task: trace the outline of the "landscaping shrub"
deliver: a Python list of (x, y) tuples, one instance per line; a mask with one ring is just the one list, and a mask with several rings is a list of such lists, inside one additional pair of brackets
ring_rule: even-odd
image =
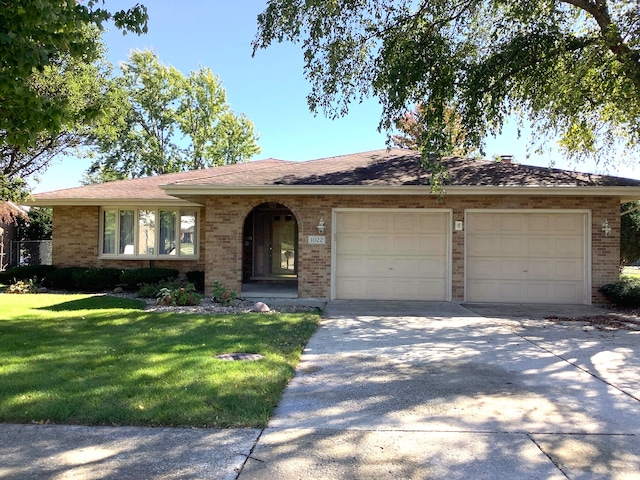
[(640, 306), (640, 279), (636, 278), (624, 278), (614, 283), (602, 286), (599, 290), (612, 303), (618, 306), (631, 307), (636, 307)]
[(161, 289), (157, 297), (158, 299), (157, 303), (161, 305), (188, 306), (194, 306), (200, 304), (202, 296), (197, 293), (193, 284), (189, 283), (183, 287), (179, 287), (174, 289), (164, 288)]
[(85, 270), (81, 267), (65, 267), (61, 268), (58, 268), (49, 272), (43, 280), (43, 285), (48, 288), (62, 290), (76, 290), (78, 287), (73, 278), (73, 272), (78, 271)]
[(15, 283), (11, 285), (7, 288), (6, 293), (11, 294), (33, 294), (38, 292), (39, 285), (35, 279), (31, 279), (29, 280), (20, 280)]
[(114, 289), (119, 283), (122, 270), (113, 268), (85, 268), (72, 271), (72, 279), (75, 285), (84, 291), (98, 291)]
[(154, 284), (174, 278), (175, 278), (179, 275), (179, 271), (175, 269), (163, 268), (140, 268), (138, 269), (124, 270), (120, 276), (120, 281), (128, 285), (128, 288), (135, 289), (144, 284)]
[(52, 271), (56, 269), (56, 267), (51, 265), (31, 265), (27, 266), (13, 267), (6, 270), (7, 271), (0, 272), (0, 283), (5, 284), (11, 284), (20, 281), (24, 281), (36, 278), (40, 280), (47, 276)]
[(158, 298), (159, 294), (161, 290), (166, 289), (170, 291), (181, 287), (180, 283), (176, 281), (164, 281), (153, 284), (142, 284), (136, 295), (140, 298)]
[(231, 305), (237, 296), (236, 292), (229, 290), (225, 286), (218, 282), (214, 282), (212, 289), (212, 293), (215, 302), (220, 303), (226, 306)]
[(186, 273), (187, 280), (194, 285), (196, 290), (200, 291), (204, 291), (205, 285), (205, 271), (190, 271)]

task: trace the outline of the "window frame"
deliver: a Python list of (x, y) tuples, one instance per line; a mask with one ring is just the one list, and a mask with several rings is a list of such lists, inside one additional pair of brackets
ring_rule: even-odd
[[(142, 206), (138, 207), (120, 205), (116, 206), (105, 206), (100, 208), (99, 243), (99, 251), (98, 258), (125, 260), (198, 260), (200, 255), (200, 223), (201, 209), (190, 206)], [(153, 248), (155, 254), (139, 254), (140, 225), (139, 216), (141, 211), (152, 211), (155, 219)], [(175, 219), (174, 230), (176, 238), (176, 244), (175, 253), (160, 254), (159, 248), (161, 239), (160, 216), (162, 212), (175, 212)], [(121, 211), (133, 211), (134, 222), (133, 243), (134, 254), (124, 253), (127, 249), (121, 247)], [(181, 221), (183, 216), (195, 215), (194, 230), (192, 237), (194, 254), (181, 254)], [(115, 211), (115, 253), (104, 253), (105, 227), (106, 211)]]

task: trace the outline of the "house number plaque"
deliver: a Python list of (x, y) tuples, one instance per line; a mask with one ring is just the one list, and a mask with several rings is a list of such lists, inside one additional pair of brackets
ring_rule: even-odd
[(319, 245), (327, 244), (326, 243), (326, 236), (322, 235), (309, 235), (308, 238), (308, 244)]

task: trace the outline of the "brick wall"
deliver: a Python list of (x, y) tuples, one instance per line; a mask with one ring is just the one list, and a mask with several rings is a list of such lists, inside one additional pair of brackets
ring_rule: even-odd
[[(617, 198), (598, 198), (584, 197), (562, 198), (556, 197), (446, 196), (442, 199), (430, 196), (389, 197), (377, 196), (250, 196), (242, 197), (222, 196), (210, 197), (206, 204), (206, 241), (209, 246), (206, 259), (208, 267), (205, 280), (208, 286), (217, 281), (235, 291), (241, 291), (242, 268), (242, 232), (244, 220), (251, 210), (260, 204), (272, 202), (282, 204), (291, 210), (298, 222), (299, 234), (298, 271), (299, 297), (330, 298), (331, 274), (332, 209), (337, 208), (449, 208), (453, 210), (453, 221), (463, 221), (465, 209), (559, 209), (592, 210), (592, 296), (594, 304), (606, 301), (596, 290), (602, 285), (615, 280), (618, 275), (619, 241), (619, 203)], [(454, 302), (464, 300), (464, 231), (452, 231), (452, 294)], [(317, 235), (316, 224), (323, 217), (327, 226), (327, 245), (307, 245), (306, 240), (308, 235)], [(605, 217), (612, 228), (612, 234), (606, 238), (601, 230)]]
[[(463, 221), (465, 209), (572, 209), (592, 211), (592, 295), (593, 303), (601, 303), (605, 300), (596, 290), (602, 285), (618, 278), (618, 267), (620, 232), (619, 203), (617, 198), (605, 197), (600, 198), (582, 197), (460, 196), (446, 195), (441, 199), (431, 195), (402, 197), (398, 196), (288, 196), (213, 196), (208, 198), (200, 220), (200, 233), (201, 253), (199, 261), (170, 261), (114, 260), (98, 259), (99, 231), (99, 207), (54, 207), (53, 261), (56, 266), (112, 266), (122, 268), (132, 268), (152, 266), (177, 268), (183, 273), (189, 270), (205, 270), (206, 291), (216, 281), (237, 292), (241, 292), (244, 220), (254, 207), (264, 203), (275, 202), (289, 208), (297, 220), (299, 244), (298, 261), (298, 292), (300, 297), (330, 298), (331, 279), (332, 212), (334, 208), (448, 208), (453, 210), (453, 221)], [(454, 302), (464, 300), (464, 231), (452, 231), (452, 293)], [(320, 218), (324, 218), (327, 228), (325, 245), (307, 245), (307, 235), (317, 235), (316, 227)], [(612, 229), (610, 237), (602, 233), (602, 222), (606, 219)]]
[(78, 266), (83, 267), (106, 267), (127, 269), (152, 267), (177, 269), (182, 273), (193, 270), (205, 270), (204, 253), (206, 249), (204, 243), (203, 220), (199, 220), (201, 227), (199, 238), (200, 246), (200, 260), (135, 260), (98, 258), (100, 241), (99, 235), (100, 207), (56, 206), (53, 210), (53, 221), (52, 250), (53, 264), (58, 267)]

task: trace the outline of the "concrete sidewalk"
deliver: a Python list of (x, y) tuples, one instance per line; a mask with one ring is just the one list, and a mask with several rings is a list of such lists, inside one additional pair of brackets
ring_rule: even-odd
[(0, 424), (0, 479), (265, 479), (477, 479), (640, 479), (640, 331), (602, 331), (577, 324), (555, 324), (541, 319), (548, 315), (575, 316), (603, 313), (591, 307), (463, 306), (450, 303), (392, 302), (335, 302), (328, 304), (322, 324), (308, 343), (294, 378), (286, 390), (266, 430), (249, 429), (227, 430)]
[[(575, 325), (557, 325), (543, 321), (527, 321), (526, 313), (513, 320), (498, 310), (485, 309), (482, 317), (461, 306), (449, 303), (331, 302), (321, 327), (308, 344), (295, 378), (285, 392), (277, 410), (242, 471), (239, 479), (347, 478), (512, 479), (621, 479), (640, 478), (640, 391), (640, 333), (626, 331), (604, 332)], [(559, 306), (551, 311), (560, 316), (570, 316)], [(598, 311), (580, 307), (579, 316)]]

